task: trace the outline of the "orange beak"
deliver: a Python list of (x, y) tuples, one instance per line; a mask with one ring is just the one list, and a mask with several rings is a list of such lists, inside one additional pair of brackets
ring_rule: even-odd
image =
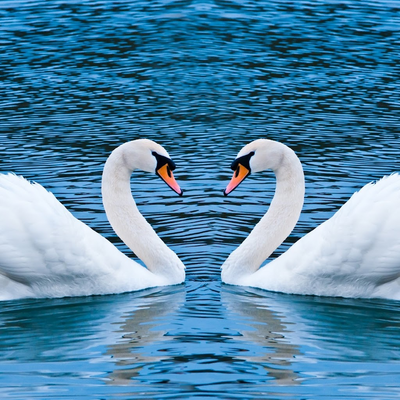
[(159, 168), (156, 172), (166, 184), (180, 196), (182, 196), (183, 192), (176, 181), (171, 170), (171, 169), (168, 164), (164, 164), (163, 166)]
[(245, 167), (239, 163), (236, 170), (235, 171), (231, 180), (224, 191), (224, 195), (226, 196), (234, 190), (250, 173), (250, 170)]

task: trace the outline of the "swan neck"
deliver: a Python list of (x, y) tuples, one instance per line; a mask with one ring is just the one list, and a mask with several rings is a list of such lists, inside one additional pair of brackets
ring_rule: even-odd
[(125, 163), (124, 144), (113, 151), (106, 162), (103, 172), (102, 181), (102, 194), (105, 211), (108, 219), (113, 229), (123, 242), (135, 253), (138, 258), (142, 260), (148, 269), (156, 275), (165, 276), (169, 282), (181, 283), (184, 278), (184, 265), (173, 251), (169, 249), (142, 215), (138, 209), (131, 193), (130, 180), (132, 173), (135, 168), (128, 168)]
[(257, 224), (249, 235), (244, 241), (228, 258), (222, 267), (223, 280), (228, 283), (235, 283), (245, 275), (250, 275), (260, 268), (262, 264), (287, 237), (291, 232), (295, 226), (299, 218), (304, 200), (305, 187), (303, 170), (300, 161), (294, 152), (286, 146), (283, 145), (282, 158), (280, 164), (274, 171), (276, 178), (276, 190), (268, 211)]

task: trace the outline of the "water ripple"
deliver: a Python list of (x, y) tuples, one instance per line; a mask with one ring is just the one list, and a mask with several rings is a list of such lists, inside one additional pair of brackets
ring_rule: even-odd
[(294, 242), (332, 215), (353, 193), (369, 182), (400, 169), (398, 154), (400, 97), (398, 87), (400, 48), (400, 8), (398, 2), (386, 0), (311, 2), (209, 0), (115, 1), (9, 0), (0, 2), (0, 42), (2, 57), (0, 72), (0, 171), (18, 173), (47, 187), (74, 214), (130, 256), (135, 256), (114, 234), (104, 214), (100, 193), (102, 167), (110, 151), (125, 141), (145, 137), (162, 143), (177, 165), (175, 175), (186, 194), (179, 198), (155, 177), (136, 171), (132, 178), (132, 192), (139, 208), (165, 242), (180, 256), (187, 268), (186, 284), (116, 296), (5, 302), (0, 313), (0, 392), (3, 397), (49, 399), (62, 397), (74, 399), (125, 398), (156, 399), (225, 398), (227, 392), (232, 399), (265, 398), (398, 398), (399, 318), (396, 302), (353, 300), (291, 296), (220, 285), (220, 266), (232, 250), (237, 247), (268, 208), (276, 186), (271, 173), (252, 175), (228, 198), (221, 194), (231, 176), (230, 164), (244, 143), (264, 137), (282, 141), (295, 150), (303, 163), (306, 180), (306, 197), (302, 217), (288, 240), (271, 256), (276, 258)]

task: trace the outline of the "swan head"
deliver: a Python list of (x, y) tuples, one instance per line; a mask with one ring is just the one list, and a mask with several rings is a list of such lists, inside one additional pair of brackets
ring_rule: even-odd
[(138, 169), (148, 172), (157, 174), (168, 186), (182, 197), (183, 192), (176, 181), (172, 172), (176, 166), (165, 149), (157, 143), (148, 139), (139, 139), (124, 144), (120, 147), (123, 151), (122, 155), (123, 161), (127, 169), (131, 171)]
[(247, 177), (251, 174), (269, 169), (276, 171), (281, 164), (284, 151), (287, 147), (281, 143), (266, 139), (258, 139), (248, 144), (241, 149), (236, 158), (231, 165), (231, 168), (234, 172), (232, 179), (224, 191), (224, 195), (226, 196), (234, 190)]

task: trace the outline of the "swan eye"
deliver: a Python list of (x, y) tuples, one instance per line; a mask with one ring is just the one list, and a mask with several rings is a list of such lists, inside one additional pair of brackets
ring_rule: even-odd
[(253, 155), (254, 157), (255, 152), (253, 151), (248, 154), (235, 159), (231, 165), (231, 169), (238, 172), (239, 174), (238, 168), (239, 164), (240, 164), (250, 171), (251, 171), (250, 164), (250, 160)]
[(154, 151), (153, 150), (152, 154), (156, 159), (157, 162), (156, 171), (160, 169), (162, 166), (167, 165), (169, 169), (170, 172), (169, 173), (174, 170), (175, 170), (176, 166), (174, 162), (169, 158), (161, 155)]

